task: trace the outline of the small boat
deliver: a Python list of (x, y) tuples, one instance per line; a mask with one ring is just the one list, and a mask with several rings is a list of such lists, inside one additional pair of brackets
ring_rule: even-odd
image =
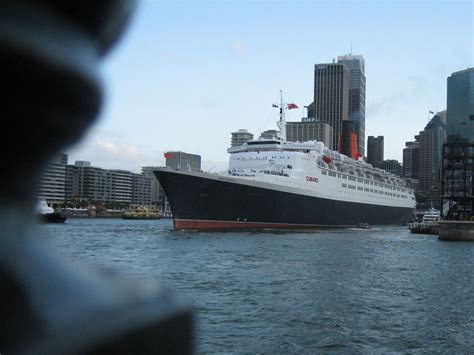
[(364, 229), (369, 229), (370, 227), (368, 223), (358, 223), (357, 228)]
[(63, 223), (65, 222), (67, 218), (61, 214), (61, 212), (56, 211), (51, 207), (48, 206), (46, 201), (44, 198), (40, 198), (37, 202), (36, 209), (36, 213), (40, 221), (46, 223)]
[(122, 215), (122, 219), (131, 220), (153, 220), (160, 219), (161, 217), (160, 213), (156, 211), (127, 211), (129, 212), (124, 212)]
[(424, 223), (436, 223), (439, 221), (440, 217), (440, 211), (436, 209), (432, 208), (431, 208), (425, 212), (423, 216), (422, 221)]
[(438, 223), (440, 219), (440, 211), (436, 209), (432, 208), (424, 213), (423, 217), (421, 222), (415, 222), (410, 224), (409, 227), (410, 232), (416, 234), (432, 234), (437, 235), (439, 231)]

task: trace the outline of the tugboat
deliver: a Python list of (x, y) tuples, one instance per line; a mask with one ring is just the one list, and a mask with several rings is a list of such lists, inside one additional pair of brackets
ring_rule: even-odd
[(294, 142), (286, 141), (285, 109), (296, 108), (294, 103), (284, 103), (281, 97), (280, 109), (279, 132), (275, 138), (251, 140), (242, 145), (229, 148), (230, 157), (228, 170), (221, 173), (196, 172), (166, 168), (156, 168), (154, 173), (167, 194), (173, 213), (174, 229), (280, 228), (284, 229), (352, 227), (361, 223), (369, 225), (400, 225), (406, 223), (413, 213), (416, 203), (414, 193), (401, 178), (364, 162), (357, 151), (356, 137), (350, 121), (345, 122), (341, 136), (341, 152), (330, 150), (320, 141)]
[(61, 214), (62, 213), (56, 211), (52, 208), (48, 206), (46, 201), (44, 198), (40, 198), (37, 202), (36, 209), (36, 213), (40, 221), (44, 223), (63, 223), (65, 222), (67, 218)]

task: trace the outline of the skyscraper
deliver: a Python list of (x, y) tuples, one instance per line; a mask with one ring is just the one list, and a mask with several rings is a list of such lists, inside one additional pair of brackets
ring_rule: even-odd
[(317, 121), (328, 123), (333, 129), (333, 136), (331, 149), (337, 150), (338, 144), (338, 140), (342, 125), (342, 121), (348, 119), (349, 91), (349, 71), (345, 65), (341, 63), (328, 63), (324, 64), (315, 64), (314, 87), (314, 91), (313, 114)]
[(403, 150), (403, 177), (409, 179), (418, 179), (419, 173), (419, 142), (415, 141), (416, 142), (405, 142), (406, 147)]
[(410, 142), (405, 142), (406, 147), (403, 150), (403, 177), (409, 186), (415, 190), (416, 190), (418, 185), (419, 171), (420, 146), (418, 141), (414, 141)]
[(338, 63), (342, 63), (348, 68), (350, 77), (349, 82), (348, 119), (354, 122), (355, 132), (358, 139), (358, 151), (363, 157), (365, 154), (365, 110), (366, 88), (365, 65), (364, 58), (360, 55), (354, 55), (350, 54), (348, 55), (338, 56)]
[(384, 137), (382, 136), (368, 136), (367, 162), (375, 166), (380, 163), (384, 161)]
[(474, 68), (469, 68), (464, 70), (452, 73), (447, 80), (447, 134), (448, 142), (457, 142), (462, 141), (467, 143), (474, 141)]
[(431, 207), (432, 204), (435, 208), (440, 208), (440, 191), (442, 152), (442, 147), (446, 140), (446, 110), (435, 114), (425, 128), (419, 135), (419, 180), (417, 189), (418, 197), (417, 202), (426, 203), (426, 207)]
[(450, 202), (451, 208), (448, 213), (448, 218), (456, 218), (467, 219), (474, 215), (474, 160), (473, 156), (474, 148), (474, 67), (452, 73), (447, 79), (447, 142), (443, 148), (443, 164), (442, 175), (443, 189), (442, 193), (443, 199), (443, 203)]

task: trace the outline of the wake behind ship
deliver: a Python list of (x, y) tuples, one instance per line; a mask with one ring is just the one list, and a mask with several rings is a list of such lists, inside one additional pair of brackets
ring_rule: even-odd
[(223, 173), (209, 173), (159, 168), (153, 171), (166, 193), (172, 209), (175, 229), (281, 228), (287, 229), (306, 228), (352, 227), (364, 223), (372, 225), (401, 225), (408, 221), (415, 209), (415, 198), (412, 190), (407, 188), (403, 180), (371, 165), (326, 148), (322, 142), (312, 141), (300, 143), (286, 141), (283, 102), (280, 107), (279, 136), (274, 139), (262, 139), (250, 141), (239, 146), (229, 148), (230, 157), (228, 170)]

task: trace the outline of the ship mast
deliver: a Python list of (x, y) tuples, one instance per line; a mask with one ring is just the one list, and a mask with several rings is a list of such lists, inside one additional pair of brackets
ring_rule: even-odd
[(282, 90), (280, 90), (280, 119), (277, 125), (279, 127), (280, 131), (280, 138), (285, 141), (286, 141), (286, 127), (285, 114), (283, 101), (282, 94)]

